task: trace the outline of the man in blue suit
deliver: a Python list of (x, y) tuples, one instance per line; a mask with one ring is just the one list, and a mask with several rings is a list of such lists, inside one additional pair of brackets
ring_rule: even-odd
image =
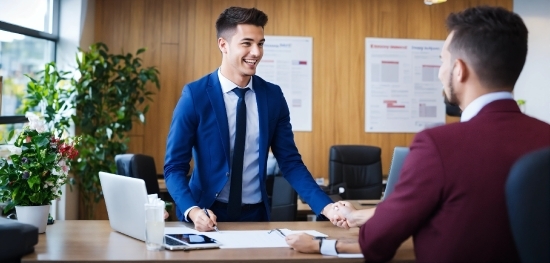
[[(265, 183), (267, 159), (270, 147), (284, 176), (317, 215), (331, 218), (334, 214), (331, 199), (320, 189), (303, 163), (294, 141), (290, 122), (289, 109), (280, 87), (255, 76), (256, 68), (263, 55), (264, 27), (268, 19), (263, 12), (253, 8), (230, 7), (221, 13), (216, 23), (218, 46), (222, 55), (222, 62), (219, 69), (184, 87), (181, 97), (174, 111), (170, 131), (168, 135), (164, 171), (167, 188), (177, 206), (177, 215), (180, 220), (192, 221), (198, 231), (212, 231), (217, 221), (269, 221), (270, 211)], [(192, 156), (194, 161), (194, 168), (191, 178), (187, 177)]]

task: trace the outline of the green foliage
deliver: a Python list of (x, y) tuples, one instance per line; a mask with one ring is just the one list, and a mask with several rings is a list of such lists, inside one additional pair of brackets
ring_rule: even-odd
[[(54, 132), (46, 131), (42, 121), (41, 127), (32, 124), (33, 120), (30, 117), (31, 125), (26, 126), (17, 136), (13, 146), (11, 148), (9, 153), (4, 152), (0, 159), (0, 201), (9, 201), (9, 204), (5, 207), (4, 211), (8, 211), (15, 206), (34, 206), (51, 204), (51, 201), (61, 196), (62, 192), (59, 188), (68, 181), (68, 160), (75, 158), (78, 153), (74, 147), (74, 143), (78, 143), (78, 138), (73, 138), (59, 139), (54, 136)], [(15, 132), (10, 132), (10, 140), (14, 136)]]
[(154, 67), (142, 68), (142, 60), (136, 56), (145, 51), (144, 49), (139, 49), (135, 56), (131, 54), (110, 54), (106, 45), (102, 43), (97, 43), (92, 45), (88, 51), (82, 51), (77, 58), (78, 70), (81, 76), (79, 80), (72, 80), (72, 85), (76, 88), (77, 94), (75, 99), (77, 114), (73, 120), (82, 138), (80, 145), (80, 158), (74, 164), (76, 179), (83, 197), (87, 217), (92, 218), (92, 201), (98, 202), (102, 196), (98, 172), (103, 171), (116, 172), (114, 157), (118, 154), (126, 153), (128, 140), (126, 136), (131, 129), (134, 121), (144, 122), (146, 113), (148, 109), (147, 102), (152, 100), (152, 92), (147, 90), (146, 84), (152, 83), (159, 89), (158, 71)]
[(72, 115), (74, 115), (75, 105), (74, 97), (76, 96), (76, 89), (71, 85), (71, 81), (67, 76), (71, 73), (58, 70), (54, 61), (46, 64), (43, 71), (38, 72), (39, 79), (35, 79), (28, 75), (25, 75), (31, 80), (27, 85), (27, 95), (23, 100), (21, 108), (21, 112), (36, 111), (41, 112), (50, 130), (55, 130), (66, 133), (71, 124)]

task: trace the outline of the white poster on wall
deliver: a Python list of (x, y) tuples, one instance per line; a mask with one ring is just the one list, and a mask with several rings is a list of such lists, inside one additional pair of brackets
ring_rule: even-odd
[(439, 57), (444, 41), (430, 40), (367, 38), (365, 42), (366, 53), (365, 112), (365, 132), (412, 133), (418, 132), (426, 128), (445, 124), (445, 109), (444, 98), (442, 94), (442, 85), (438, 78), (438, 73), (441, 63)]
[(265, 36), (264, 53), (263, 58), (257, 68), (256, 74), (265, 80), (280, 86), (286, 99), (290, 111), (290, 115), (293, 131), (312, 131), (312, 125), (312, 37)]

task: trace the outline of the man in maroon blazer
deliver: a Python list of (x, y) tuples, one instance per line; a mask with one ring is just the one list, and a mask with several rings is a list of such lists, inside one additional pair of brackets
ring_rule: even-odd
[(446, 23), (450, 33), (441, 52), (442, 65), (439, 72), (439, 77), (443, 84), (446, 99), (463, 110), (461, 122), (425, 130), (417, 134), (412, 144), (394, 192), (373, 210), (356, 210), (347, 202), (339, 202), (339, 212), (347, 219), (338, 222), (338, 226), (349, 227), (360, 226), (359, 244), (332, 241), (329, 248), (323, 248), (328, 241), (319, 242), (302, 235), (289, 236), (286, 241), (295, 249), (303, 252), (316, 253), (320, 250), (326, 254), (361, 251), (367, 261), (387, 261), (391, 259), (402, 242), (413, 235), (416, 259), (421, 262), (499, 262), (520, 261), (510, 229), (505, 200), (505, 183), (510, 169), (514, 162), (524, 154), (550, 145), (550, 125), (521, 113), (511, 93), (523, 67), (527, 51), (527, 29), (519, 16), (502, 8), (486, 7), (475, 7), (449, 16)]

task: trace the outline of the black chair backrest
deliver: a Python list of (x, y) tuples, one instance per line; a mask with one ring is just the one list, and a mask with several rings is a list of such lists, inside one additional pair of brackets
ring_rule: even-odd
[(346, 190), (341, 195), (343, 199), (351, 200), (368, 199), (380, 199), (382, 194), (382, 177), (381, 154), (381, 148), (373, 146), (359, 145), (335, 145), (330, 148), (329, 165), (329, 184), (330, 194), (337, 194), (341, 186)]
[(266, 187), (271, 206), (271, 221), (295, 221), (297, 213), (297, 194), (295, 190), (282, 175), (278, 167), (278, 165), (274, 157), (270, 156), (268, 160), (266, 184)]
[(131, 159), (133, 158), (134, 154), (119, 154), (115, 156), (115, 162), (117, 169), (116, 174), (126, 176), (133, 177), (131, 173)]
[(141, 154), (123, 154), (115, 156), (115, 161), (117, 168), (117, 174), (127, 176), (143, 179), (145, 182), (148, 194), (159, 194), (160, 190), (159, 189), (158, 181), (154, 159), (150, 156), (145, 155)]
[(506, 199), (511, 228), (519, 255), (522, 262), (550, 262), (550, 223), (550, 147), (533, 152), (526, 155), (521, 158), (513, 165), (506, 183)]
[(273, 192), (271, 200), (271, 221), (295, 221), (297, 213), (297, 193), (284, 177), (281, 175), (273, 176)]

